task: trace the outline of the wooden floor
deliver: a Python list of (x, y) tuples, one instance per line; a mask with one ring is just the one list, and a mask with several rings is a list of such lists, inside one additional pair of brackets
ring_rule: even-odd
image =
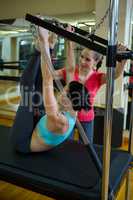
[(13, 81), (6, 81), (0, 80), (0, 96), (2, 93), (2, 95), (6, 93), (7, 92), (12, 93), (10, 92), (15, 92), (17, 88), (18, 85), (20, 85)]
[[(126, 177), (123, 183), (117, 196), (116, 200), (127, 200), (125, 196), (126, 184)], [(133, 168), (131, 168), (130, 171), (130, 190), (131, 188), (130, 195), (130, 199), (128, 200), (133, 200)], [(123, 140), (123, 144), (121, 149), (127, 150), (128, 148), (128, 138), (124, 138)]]
[(38, 194), (34, 192), (32, 192), (14, 185), (1, 181), (0, 182), (0, 199), (3, 200), (52, 200), (52, 198), (49, 198), (45, 196)]

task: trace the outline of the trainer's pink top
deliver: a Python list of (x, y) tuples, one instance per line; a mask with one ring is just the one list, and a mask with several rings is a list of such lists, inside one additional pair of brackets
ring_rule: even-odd
[[(89, 111), (85, 111), (83, 108), (82, 110), (78, 112), (78, 117), (79, 121), (90, 121), (94, 119), (94, 108), (93, 108), (95, 97), (97, 93), (97, 92), (101, 86), (102, 85), (101, 82), (101, 78), (104, 73), (96, 71), (97, 70), (93, 70), (92, 74), (91, 74), (87, 80), (86, 79), (85, 85), (88, 90), (90, 94), (90, 100), (92, 107)], [(74, 78), (73, 80), (79, 81), (78, 68), (79, 67), (76, 67), (75, 74), (74, 73)], [(65, 81), (66, 79), (66, 70), (64, 69), (62, 71), (63, 73), (63, 77)]]

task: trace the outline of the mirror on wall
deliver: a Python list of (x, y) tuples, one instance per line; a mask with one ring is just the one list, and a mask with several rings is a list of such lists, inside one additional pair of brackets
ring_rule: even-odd
[(19, 61), (21, 61), (21, 66), (19, 66), (23, 69), (24, 69), (28, 66), (27, 65), (32, 53), (33, 53), (35, 47), (34, 46), (32, 37), (29, 38), (27, 37), (20, 39), (18, 48), (19, 54)]

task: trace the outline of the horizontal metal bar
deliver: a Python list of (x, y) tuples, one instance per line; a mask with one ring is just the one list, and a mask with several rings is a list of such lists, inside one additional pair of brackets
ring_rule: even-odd
[(22, 60), (18, 61), (0, 61), (0, 65), (1, 65), (4, 64), (2, 65), (7, 64), (16, 64), (27, 63), (27, 60)]
[(107, 46), (108, 45), (108, 41), (103, 38), (100, 37), (93, 34), (91, 35), (90, 36), (89, 32), (86, 31), (78, 28), (74, 26), (72, 26), (75, 30), (75, 32), (80, 34), (84, 36), (87, 36), (88, 35), (91, 40), (94, 41), (95, 41)]
[(107, 46), (108, 45), (108, 41), (103, 38), (100, 37), (95, 35), (91, 35), (89, 36), (90, 38), (91, 39), (98, 42)]
[[(40, 26), (63, 37), (75, 42), (86, 47), (98, 52), (104, 55), (108, 54), (107, 53), (107, 49), (106, 47), (108, 43), (107, 40), (106, 40), (95, 35), (89, 36), (89, 39), (87, 36), (89, 33), (83, 30), (76, 27), (75, 26), (75, 31), (77, 32), (71, 32), (67, 31), (63, 26), (56, 25), (59, 23), (55, 24), (52, 24), (52, 22), (44, 19), (43, 20), (35, 16), (28, 14), (26, 14), (25, 19), (30, 22), (38, 26)], [(117, 61), (121, 61), (123, 59), (131, 59), (133, 54), (132, 55), (132, 51), (128, 50), (127, 52), (118, 52), (116, 55), (116, 59)], [(102, 43), (102, 45), (97, 43), (97, 42)], [(94, 41), (95, 40), (97, 41)]]
[(21, 66), (9, 65), (3, 65), (1, 66), (0, 64), (0, 70), (8, 69), (15, 70), (21, 70), (23, 68)]
[(70, 32), (61, 27), (54, 25), (51, 23), (47, 21), (41, 19), (35, 16), (28, 14), (27, 13), (25, 19), (30, 22), (35, 24), (36, 25), (43, 27), (61, 36), (77, 43), (100, 53), (104, 55), (106, 55), (106, 49), (105, 47), (94, 42), (90, 41), (91, 40), (82, 35), (76, 34), (78, 33)]
[(127, 76), (133, 76), (133, 72), (128, 72), (124, 71), (124, 75), (123, 73), (124, 77)]
[(20, 81), (20, 77), (17, 77), (13, 76), (15, 77), (11, 76), (0, 76), (0, 80), (10, 81), (14, 81), (19, 82)]
[[(93, 40), (93, 43), (95, 41), (105, 45), (108, 45), (108, 41), (107, 40), (95, 35), (96, 34), (92, 34), (87, 31), (74, 26), (71, 26), (74, 28), (74, 32), (77, 33), (78, 33), (84, 36), (88, 36), (89, 39)], [(66, 29), (67, 25), (68, 26), (70, 25), (67, 23), (63, 23), (57, 20), (57, 19), (51, 18), (53, 19), (44, 19), (51, 23), (56, 24), (56, 25), (61, 27), (61, 26)]]
[(129, 50), (123, 52), (121, 51), (122, 52), (117, 52), (117, 53), (116, 57), (118, 61), (124, 60), (125, 59), (129, 59), (133, 60), (133, 51)]

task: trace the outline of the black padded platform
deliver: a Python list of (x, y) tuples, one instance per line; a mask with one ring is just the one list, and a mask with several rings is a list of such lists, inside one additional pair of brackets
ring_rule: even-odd
[[(57, 199), (71, 199), (75, 200), (80, 199), (88, 199), (95, 200), (100, 199), (100, 194), (101, 180), (91, 159), (85, 147), (76, 143), (72, 142), (67, 142), (51, 151), (42, 153), (36, 153), (27, 155), (19, 154), (14, 151), (13, 146), (10, 141), (10, 129), (5, 127), (0, 127), (0, 134), (1, 138), (0, 143), (0, 178), (8, 182), (30, 189), (39, 193), (47, 195), (53, 197)], [(111, 170), (110, 177), (111, 185), (113, 185), (113, 190), (116, 191), (132, 159), (132, 157), (127, 153), (123, 151), (113, 151), (111, 157)], [(98, 154), (101, 159), (102, 151), (102, 147), (95, 147)]]

